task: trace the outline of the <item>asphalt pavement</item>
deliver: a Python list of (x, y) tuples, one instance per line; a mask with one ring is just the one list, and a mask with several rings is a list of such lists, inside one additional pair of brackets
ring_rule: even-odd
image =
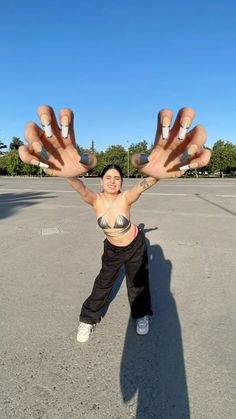
[[(236, 368), (235, 364), (236, 342), (236, 251), (236, 179), (181, 179), (160, 181), (145, 193), (132, 207), (132, 220), (144, 229), (148, 245), (152, 302), (154, 314), (150, 332), (147, 336), (136, 336), (134, 323), (130, 316), (123, 270), (119, 274), (107, 312), (88, 342), (82, 345), (75, 341), (81, 305), (90, 292), (95, 278), (100, 268), (104, 236), (97, 226), (93, 211), (63, 179), (51, 178), (28, 178), (0, 177), (0, 335), (0, 419), (132, 419), (234, 419), (236, 415)], [(99, 191), (99, 179), (84, 178), (85, 184)], [(135, 179), (126, 179), (123, 189), (134, 184)]]

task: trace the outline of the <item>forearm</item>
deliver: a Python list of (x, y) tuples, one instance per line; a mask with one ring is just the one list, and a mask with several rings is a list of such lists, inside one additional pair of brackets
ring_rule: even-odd
[(160, 180), (152, 177), (148, 177), (143, 179), (139, 182), (139, 187), (140, 187), (142, 191), (144, 191), (155, 185), (155, 184)]
[(83, 194), (85, 192), (86, 188), (86, 187), (83, 182), (79, 179), (75, 177), (70, 177), (65, 179), (67, 180), (67, 181), (78, 193)]
[(97, 198), (97, 193), (92, 190), (91, 190), (79, 179), (75, 177), (70, 177), (72, 178), (66, 178), (66, 179), (71, 186), (78, 192), (83, 200), (87, 203), (93, 206), (94, 206), (95, 203)]
[(158, 179), (152, 177), (148, 177), (141, 180), (134, 186), (126, 191), (125, 190), (125, 194), (127, 201), (127, 203), (130, 205), (134, 203), (140, 196), (144, 191), (155, 185), (158, 181)]

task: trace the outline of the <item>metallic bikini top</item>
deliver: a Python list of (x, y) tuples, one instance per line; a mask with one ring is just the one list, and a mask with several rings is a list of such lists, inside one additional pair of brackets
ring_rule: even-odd
[(103, 229), (112, 229), (110, 228), (118, 229), (122, 229), (120, 228), (126, 229), (131, 225), (130, 220), (129, 220), (124, 216), (120, 214), (119, 213), (116, 219), (113, 227), (110, 226), (107, 221), (105, 215), (102, 216), (97, 219), (97, 222), (100, 228), (101, 227)]
[(106, 236), (113, 237), (118, 237), (126, 233), (131, 227), (131, 222), (127, 218), (120, 214), (118, 214), (115, 223), (113, 227), (110, 227), (110, 226), (107, 221), (105, 215), (102, 216), (97, 219), (97, 222), (100, 228), (101, 227), (103, 230), (108, 229), (117, 229), (117, 231), (110, 231), (112, 232), (107, 231), (105, 232)]
[(102, 230), (109, 229), (116, 229), (119, 231), (107, 232), (106, 233), (107, 236), (114, 237), (122, 235), (128, 231), (131, 227), (131, 222), (126, 217), (121, 214), (118, 214), (113, 227), (111, 227), (107, 221), (106, 216), (106, 215), (114, 205), (115, 204), (118, 197), (117, 195), (117, 197), (110, 205), (107, 209), (104, 214), (97, 219), (97, 222), (100, 228), (104, 229)]

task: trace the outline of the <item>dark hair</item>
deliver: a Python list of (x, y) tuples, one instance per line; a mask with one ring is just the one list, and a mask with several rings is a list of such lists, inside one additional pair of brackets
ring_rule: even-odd
[(123, 175), (122, 170), (120, 166), (116, 164), (110, 164), (106, 166), (105, 166), (102, 171), (100, 176), (102, 177), (100, 178), (103, 178), (107, 171), (111, 169), (114, 169), (118, 171), (121, 177), (121, 179), (123, 179)]

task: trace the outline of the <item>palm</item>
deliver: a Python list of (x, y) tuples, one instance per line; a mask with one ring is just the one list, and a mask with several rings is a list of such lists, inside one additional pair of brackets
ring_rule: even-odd
[(80, 157), (74, 145), (70, 144), (65, 148), (59, 147), (54, 153), (49, 155), (49, 159), (48, 162), (53, 173), (50, 173), (56, 175), (60, 177), (75, 177), (87, 172), (89, 170), (85, 166), (80, 163)]
[(137, 154), (132, 157), (132, 161), (133, 165), (149, 176), (159, 179), (167, 178), (180, 177), (187, 169), (201, 168), (209, 163), (211, 151), (203, 147), (206, 139), (205, 129), (199, 124), (189, 131), (188, 130), (194, 116), (194, 110), (191, 108), (182, 108), (179, 112), (171, 129), (170, 128), (172, 117), (172, 112), (169, 108), (161, 110), (158, 115), (158, 125), (153, 148), (149, 156), (145, 154)]
[(168, 178), (179, 176), (181, 176), (181, 172), (176, 176), (176, 171), (178, 167), (179, 162), (179, 158), (175, 150), (169, 149), (165, 149), (159, 146), (153, 149), (149, 157), (149, 161), (142, 170), (142, 172), (148, 175), (159, 179)]

